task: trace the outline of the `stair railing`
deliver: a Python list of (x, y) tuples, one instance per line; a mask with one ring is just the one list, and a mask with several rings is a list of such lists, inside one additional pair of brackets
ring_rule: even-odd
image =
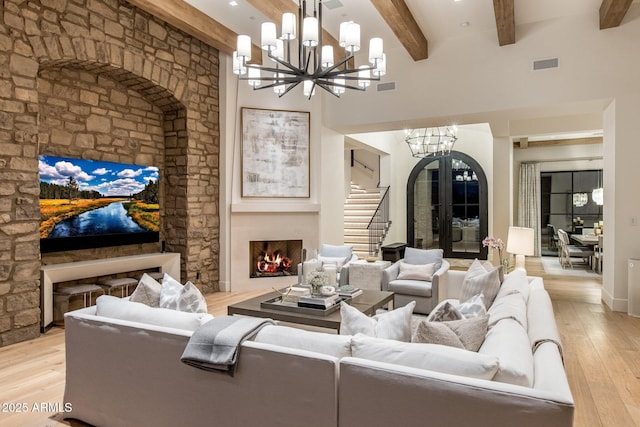
[(373, 215), (367, 227), (369, 238), (368, 247), (369, 245), (369, 256), (377, 256), (379, 252), (379, 247), (383, 238), (386, 233), (389, 222), (389, 191), (390, 187), (385, 187), (383, 195), (374, 214)]

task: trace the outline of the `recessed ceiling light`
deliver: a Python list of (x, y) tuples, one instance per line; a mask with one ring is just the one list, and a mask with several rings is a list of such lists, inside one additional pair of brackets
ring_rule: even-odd
[(460, 23), (460, 26), (464, 28), (465, 27), (466, 27), (470, 26), (470, 22), (468, 21), (464, 21)]
[(237, 1), (233, 0), (229, 2), (229, 5), (232, 6), (236, 6), (238, 5)]

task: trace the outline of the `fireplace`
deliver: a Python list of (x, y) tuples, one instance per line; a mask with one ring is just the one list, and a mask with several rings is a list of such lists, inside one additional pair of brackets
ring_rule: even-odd
[(250, 269), (250, 278), (276, 277), (285, 276), (296, 276), (298, 265), (301, 261), (302, 240), (278, 240), (274, 241), (250, 241), (249, 254)]

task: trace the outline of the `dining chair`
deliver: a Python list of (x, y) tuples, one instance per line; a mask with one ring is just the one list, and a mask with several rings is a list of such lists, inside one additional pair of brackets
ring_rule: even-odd
[(594, 251), (587, 248), (570, 244), (569, 235), (562, 229), (558, 229), (558, 235), (560, 246), (559, 254), (560, 256), (560, 262), (563, 269), (567, 266), (573, 269), (573, 265), (572, 258), (581, 258), (588, 266), (590, 258), (594, 255)]
[(602, 274), (603, 262), (603, 237), (600, 233), (598, 236), (598, 243), (594, 246), (594, 250), (593, 261), (594, 269), (597, 273)]
[(551, 249), (558, 249), (558, 236), (556, 232), (555, 226), (551, 224), (547, 224), (548, 240), (548, 248)]

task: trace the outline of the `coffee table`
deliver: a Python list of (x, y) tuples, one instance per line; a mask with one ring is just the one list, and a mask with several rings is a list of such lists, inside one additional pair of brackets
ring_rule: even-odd
[[(229, 315), (242, 315), (266, 318), (287, 322), (339, 330), (341, 321), (340, 310), (336, 311), (327, 315), (317, 315), (286, 311), (266, 308), (261, 306), (262, 302), (276, 297), (281, 295), (274, 291), (235, 304), (229, 305), (227, 310)], [(376, 310), (388, 304), (393, 302), (393, 292), (373, 290), (363, 290), (362, 294), (352, 299), (349, 303), (363, 313), (370, 316), (375, 314)]]

